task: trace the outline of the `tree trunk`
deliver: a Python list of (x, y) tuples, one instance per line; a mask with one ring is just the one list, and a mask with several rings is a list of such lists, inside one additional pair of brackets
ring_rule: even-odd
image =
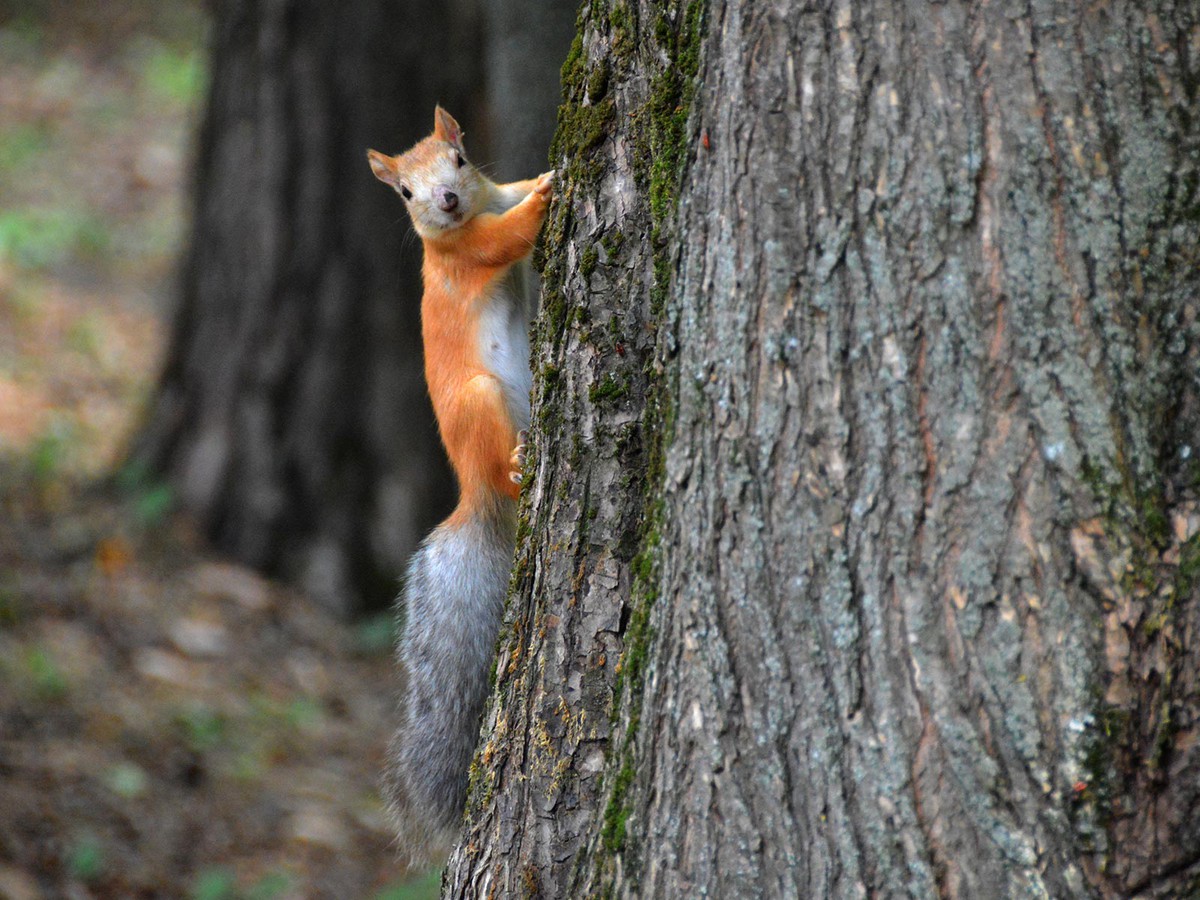
[(411, 548), (449, 506), (453, 491), (423, 384), (418, 318), (420, 252), (397, 200), (375, 182), (364, 159), (367, 147), (398, 151), (426, 134), (437, 100), (468, 121), (482, 116), (480, 28), (469, 0), (407, 4), (370, 0), (347, 7), (307, 0), (219, 0), (214, 11), (211, 92), (199, 146), (193, 235), (182, 278), (182, 298), (164, 375), (133, 457), (169, 480), (220, 548), (257, 567), (293, 578), (330, 606), (343, 611), (388, 602)]
[(556, 152), (566, 173), (550, 216), (535, 359), (535, 462), (493, 697), (472, 779), (466, 833), (446, 872), (449, 896), (982, 897), (1176, 897), (1200, 890), (1200, 140), (1200, 15), (1193, 3), (1030, 6), (895, 3), (759, 4), (641, 0), (586, 5), (570, 61)]

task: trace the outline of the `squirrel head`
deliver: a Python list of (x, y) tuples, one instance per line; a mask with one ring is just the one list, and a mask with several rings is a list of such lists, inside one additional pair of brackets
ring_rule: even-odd
[(368, 150), (368, 159), (375, 176), (392, 187), (404, 200), (415, 229), (423, 239), (435, 238), (462, 225), (484, 209), (487, 201), (486, 179), (466, 158), (462, 140), (463, 132), (456, 120), (437, 105), (433, 132), (405, 153), (391, 158), (374, 150)]

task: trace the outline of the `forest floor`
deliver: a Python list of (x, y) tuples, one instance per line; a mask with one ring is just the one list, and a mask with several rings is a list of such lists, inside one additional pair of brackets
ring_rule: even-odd
[(0, 4), (0, 899), (186, 897), (207, 900), (242, 898), (414, 898), (436, 896), (436, 875), (405, 881), (376, 789), (391, 717), (390, 618), (341, 624), (300, 594), (214, 556), (174, 507), (171, 491), (120, 461), (157, 374), (166, 339), (173, 278), (185, 228), (190, 146), (204, 92), (204, 17), (199, 0), (113, 4), (41, 0), (16, 17)]

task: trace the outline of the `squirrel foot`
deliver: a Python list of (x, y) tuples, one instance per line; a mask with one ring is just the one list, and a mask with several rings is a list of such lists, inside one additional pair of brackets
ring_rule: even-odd
[(551, 191), (556, 175), (556, 170), (551, 170), (539, 175), (533, 189), (535, 193), (542, 194), (547, 194)]
[(510, 455), (510, 466), (509, 479), (516, 484), (520, 484), (523, 479), (525, 465), (527, 460), (526, 449), (526, 442), (529, 434), (522, 429), (517, 436), (518, 443)]

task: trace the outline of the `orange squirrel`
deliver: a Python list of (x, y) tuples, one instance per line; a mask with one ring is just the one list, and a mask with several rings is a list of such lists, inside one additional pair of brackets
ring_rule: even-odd
[(415, 858), (448, 852), (461, 820), (470, 761), (477, 739), (514, 548), (515, 508), (525, 457), (523, 434), (529, 423), (528, 326), (532, 310), (515, 278), (514, 266), (528, 256), (548, 209), (554, 173), (503, 185), (494, 184), (466, 159), (459, 123), (439, 105), (432, 134), (396, 158), (368, 150), (372, 172), (402, 196), (424, 248), (422, 318), (426, 377), (442, 439), (458, 480), (461, 500), (452, 514), (428, 536), (410, 562), (401, 598), (406, 620), (396, 657), (408, 681), (400, 723), (390, 748), (386, 791), (406, 851)]

